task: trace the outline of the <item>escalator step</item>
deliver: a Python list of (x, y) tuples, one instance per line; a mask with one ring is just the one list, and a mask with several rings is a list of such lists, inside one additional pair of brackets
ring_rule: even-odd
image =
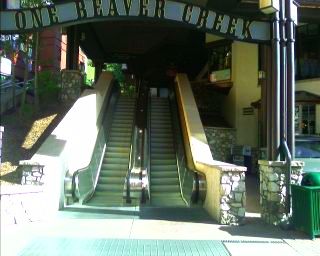
[(173, 143), (167, 142), (151, 142), (151, 148), (163, 148), (170, 149), (174, 147)]
[(116, 131), (117, 130), (110, 132), (110, 138), (117, 137), (121, 137), (130, 138), (131, 140), (132, 132), (128, 132)]
[(113, 164), (109, 163), (105, 164), (103, 163), (101, 167), (104, 170), (124, 170), (128, 169), (128, 164)]
[(98, 181), (98, 183), (102, 185), (105, 184), (119, 184), (117, 185), (122, 184), (122, 186), (125, 182), (125, 177), (121, 176), (117, 177), (116, 176), (112, 176), (110, 177), (100, 177)]
[(176, 178), (177, 176), (177, 172), (175, 171), (176, 172), (169, 171), (153, 172), (151, 170), (151, 181), (152, 183), (152, 179), (155, 178)]
[(120, 147), (110, 146), (108, 145), (106, 149), (106, 152), (107, 154), (111, 152), (112, 153), (125, 153), (129, 154), (130, 150), (130, 148), (128, 147)]
[(157, 128), (155, 127), (151, 129), (151, 139), (154, 136), (172, 136), (172, 130), (168, 129), (169, 130), (165, 130), (161, 128)]
[(159, 165), (164, 166), (168, 165), (172, 166), (176, 166), (177, 162), (175, 155), (172, 155), (171, 158), (163, 159), (159, 160), (161, 159), (151, 159), (150, 163), (152, 167)]
[(103, 162), (103, 164), (124, 164), (128, 165), (129, 161), (129, 157), (128, 156), (126, 157), (121, 158), (111, 157), (104, 157)]
[(113, 127), (113, 125), (124, 124), (128, 124), (132, 125), (132, 120), (128, 119), (121, 119), (117, 118), (119, 119), (114, 119), (112, 125)]
[(160, 185), (164, 184), (171, 185), (175, 185), (179, 184), (179, 180), (178, 177), (173, 177), (171, 178), (152, 178), (151, 183), (151, 187), (153, 187), (153, 185)]
[(152, 185), (151, 188), (151, 193), (162, 192), (171, 193), (169, 192), (176, 193), (180, 193), (180, 190), (179, 185), (175, 184), (173, 185), (165, 184), (161, 185), (155, 184), (157, 185)]
[(175, 154), (173, 153), (152, 153), (152, 160), (150, 161), (155, 160), (165, 160), (169, 158), (169, 159), (173, 157), (175, 158)]
[(105, 158), (129, 158), (129, 157), (127, 152), (110, 152), (106, 151), (104, 157)]
[(110, 142), (116, 142), (114, 143), (119, 142), (124, 142), (132, 144), (131, 143), (131, 137), (121, 136), (110, 136), (109, 141)]
[(164, 154), (175, 153), (174, 149), (172, 148), (174, 147), (168, 148), (163, 148), (160, 147), (156, 148), (151, 148), (151, 152), (152, 156), (154, 154), (159, 154), (157, 153)]
[(151, 165), (150, 170), (151, 168), (151, 171), (155, 172), (168, 171), (177, 172), (177, 165), (175, 164), (168, 165), (170, 164), (166, 165)]
[(110, 131), (111, 133), (115, 132), (119, 132), (130, 133), (132, 132), (132, 127), (111, 127), (111, 131)]
[(106, 169), (101, 168), (100, 175), (102, 177), (111, 177), (113, 175), (115, 177), (126, 176), (126, 175), (128, 171), (128, 169), (127, 168), (122, 170), (118, 170)]
[(124, 184), (119, 185), (117, 184), (110, 184), (106, 185), (102, 184), (97, 184), (96, 189), (96, 191), (101, 191), (110, 192), (108, 191), (115, 192), (121, 192), (119, 193), (123, 192), (124, 188)]
[(132, 142), (109, 142), (108, 145), (108, 147), (121, 147), (119, 148), (125, 147), (129, 148), (131, 143)]
[(163, 137), (152, 137), (151, 140), (152, 143), (167, 143), (173, 145), (173, 139), (170, 137), (165, 136)]
[(131, 132), (132, 128), (132, 123), (116, 123), (112, 124), (111, 130), (115, 128), (116, 128), (117, 131), (119, 128), (122, 129), (120, 128), (125, 129), (129, 129)]

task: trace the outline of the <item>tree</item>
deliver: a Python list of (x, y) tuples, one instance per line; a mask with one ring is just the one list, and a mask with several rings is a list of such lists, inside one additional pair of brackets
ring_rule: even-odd
[[(38, 111), (39, 107), (39, 44), (40, 44), (39, 40), (40, 36), (38, 31), (33, 33), (31, 37), (32, 39), (32, 43), (34, 51), (34, 56), (35, 56), (34, 61), (35, 67), (34, 74), (34, 98), (35, 110)], [(21, 0), (21, 7), (26, 8), (30, 8), (42, 6), (50, 4), (52, 4), (52, 1), (46, 0)], [(26, 38), (31, 38), (27, 36), (26, 36)]]

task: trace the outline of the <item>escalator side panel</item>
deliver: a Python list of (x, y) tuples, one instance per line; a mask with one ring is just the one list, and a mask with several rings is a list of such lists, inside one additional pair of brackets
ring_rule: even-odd
[(184, 127), (182, 128), (185, 145), (188, 149), (187, 152), (189, 152), (187, 156), (188, 160), (188, 166), (189, 164), (196, 170), (202, 172), (202, 165), (213, 166), (215, 165), (202, 124), (197, 106), (194, 97), (191, 86), (186, 74), (178, 74), (176, 78), (176, 90), (178, 102), (179, 112), (180, 113), (181, 123)]
[(182, 195), (185, 201), (190, 205), (196, 201), (197, 201), (197, 195), (195, 195), (194, 180), (196, 174), (188, 168), (183, 138), (182, 134), (181, 127), (179, 120), (178, 108), (176, 100), (176, 94), (171, 90), (169, 97), (171, 109), (172, 117), (173, 130), (174, 134), (176, 154), (178, 167), (179, 176), (180, 184)]

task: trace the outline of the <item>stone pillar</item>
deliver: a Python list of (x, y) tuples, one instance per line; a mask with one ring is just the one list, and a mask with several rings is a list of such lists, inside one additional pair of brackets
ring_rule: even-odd
[[(286, 209), (286, 205), (287, 201), (286, 192), (287, 187), (286, 184), (287, 167), (285, 161), (275, 161), (259, 160), (260, 176), (260, 194), (261, 214), (261, 218), (266, 222), (274, 225), (278, 225), (287, 220), (289, 216), (287, 216)], [(292, 161), (291, 165), (292, 167), (291, 184), (300, 184), (302, 178), (302, 174), (304, 163), (300, 161)]]
[(229, 169), (222, 170), (220, 184), (220, 193), (221, 197), (220, 204), (220, 223), (223, 224), (234, 225), (238, 225), (243, 223), (245, 217), (246, 197), (245, 176), (245, 172), (246, 168), (242, 167), (234, 166), (234, 169)]
[(61, 100), (64, 101), (75, 100), (80, 96), (81, 92), (81, 87), (83, 84), (83, 78), (81, 72), (78, 70), (62, 70), (61, 85)]
[(230, 161), (231, 148), (235, 145), (236, 141), (236, 129), (231, 128), (211, 127), (204, 127), (205, 132), (210, 148), (213, 158), (214, 159), (219, 161), (228, 162)]

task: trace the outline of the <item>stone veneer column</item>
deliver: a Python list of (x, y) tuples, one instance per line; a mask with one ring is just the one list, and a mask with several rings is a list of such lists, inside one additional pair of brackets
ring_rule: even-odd
[(215, 160), (227, 162), (230, 160), (231, 148), (235, 145), (236, 141), (236, 129), (231, 128), (215, 127), (204, 127), (205, 132), (210, 148), (212, 155)]
[(245, 175), (245, 167), (234, 166), (233, 170), (230, 168), (222, 168), (221, 172), (220, 189), (220, 224), (237, 225), (242, 224), (244, 220), (245, 216), (246, 198)]
[(74, 100), (78, 99), (81, 93), (81, 87), (83, 84), (83, 77), (80, 71), (78, 70), (62, 70), (61, 73), (61, 100), (64, 101)]
[[(277, 225), (287, 220), (288, 218), (286, 211), (286, 204), (287, 200), (286, 195), (286, 190), (287, 188), (286, 183), (287, 167), (285, 161), (275, 161), (259, 160), (260, 178), (260, 194), (261, 214), (261, 218), (266, 222), (270, 224)], [(301, 180), (304, 163), (300, 161), (292, 161), (292, 165), (291, 184), (300, 184)]]

